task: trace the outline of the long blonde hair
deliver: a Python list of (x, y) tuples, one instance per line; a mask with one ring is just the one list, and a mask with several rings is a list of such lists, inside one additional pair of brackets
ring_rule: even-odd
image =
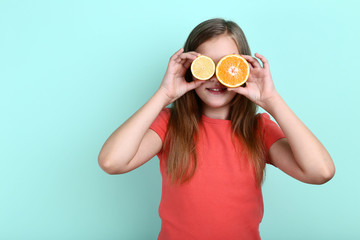
[[(184, 183), (190, 180), (196, 172), (197, 165), (196, 144), (198, 136), (198, 124), (201, 123), (202, 107), (201, 101), (194, 90), (188, 92), (174, 102), (171, 107), (171, 112), (167, 129), (164, 147), (164, 152), (167, 157), (167, 175), (170, 177), (171, 183)], [(230, 113), (231, 126), (233, 131), (233, 136), (236, 136), (238, 140), (246, 146), (246, 152), (247, 158), (254, 167), (256, 176), (257, 186), (261, 186), (263, 182), (263, 176), (265, 172), (265, 157), (264, 146), (259, 128), (259, 114), (257, 114), (257, 105), (242, 95), (237, 94), (231, 102)], [(227, 34), (234, 39), (238, 47), (240, 54), (251, 55), (251, 52), (245, 36), (242, 30), (235, 22), (226, 20), (219, 18), (213, 18), (205, 21), (196, 26), (189, 35), (184, 46), (184, 52), (195, 51), (199, 45), (208, 40), (219, 35)], [(186, 81), (192, 81), (192, 76), (189, 68), (185, 76)]]

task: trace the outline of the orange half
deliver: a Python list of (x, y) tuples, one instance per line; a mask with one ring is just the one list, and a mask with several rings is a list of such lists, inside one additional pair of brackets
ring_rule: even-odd
[(250, 68), (248, 63), (245, 58), (237, 54), (231, 54), (225, 56), (221, 58), (216, 67), (216, 75), (218, 80), (224, 85), (231, 88), (238, 87), (245, 83), (248, 79), (250, 72)]

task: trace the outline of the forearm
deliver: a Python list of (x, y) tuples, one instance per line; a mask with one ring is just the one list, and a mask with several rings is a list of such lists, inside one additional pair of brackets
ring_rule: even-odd
[(105, 165), (110, 165), (112, 161), (116, 161), (118, 165), (122, 163), (125, 165), (134, 157), (145, 134), (155, 119), (163, 108), (167, 106), (169, 102), (165, 95), (159, 89), (145, 104), (126, 121), (118, 128), (114, 131), (104, 144), (99, 154), (99, 163)]
[(268, 103), (266, 109), (274, 118), (284, 133), (290, 145), (294, 158), (304, 173), (309, 176), (319, 176), (319, 174), (323, 176), (330, 176), (335, 170), (334, 164), (328, 152), (324, 146), (295, 114), (284, 101), (279, 94), (276, 94), (274, 98)]

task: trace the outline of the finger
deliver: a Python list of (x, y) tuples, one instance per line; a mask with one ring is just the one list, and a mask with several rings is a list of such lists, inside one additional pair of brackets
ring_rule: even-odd
[(251, 70), (252, 69), (254, 68), (252, 64), (250, 63), (248, 59), (246, 59), (245, 55), (242, 55), (246, 60)]
[(180, 54), (176, 61), (178, 63), (182, 64), (186, 68), (190, 67), (191, 63), (199, 56), (201, 55), (201, 54), (194, 51), (190, 51), (192, 52), (188, 52)]
[(244, 87), (237, 87), (235, 88), (229, 88), (226, 90), (230, 91), (234, 91), (239, 94), (244, 95), (246, 97), (248, 97), (248, 90)]
[(201, 85), (207, 81), (201, 80), (195, 80), (193, 81), (188, 83), (187, 87), (187, 91), (193, 90), (194, 89), (200, 86)]
[(253, 57), (248, 55), (241, 55), (255, 68), (261, 68), (261, 66), (259, 62)]
[(190, 67), (193, 62), (196, 58), (196, 56), (193, 60), (192, 58), (187, 59), (183, 59), (181, 62), (182, 65), (183, 63), (183, 65), (186, 69)]
[(202, 55), (202, 54), (195, 51), (190, 51), (186, 53), (188, 53), (194, 54), (194, 55), (198, 56)]
[(269, 68), (269, 64), (267, 59), (262, 55), (258, 53), (255, 53), (255, 56), (261, 60), (263, 64), (264, 69), (265, 68)]
[[(197, 57), (201, 55), (200, 53), (192, 52), (187, 52), (189, 53), (184, 53), (180, 55), (179, 59), (180, 59), (182, 60), (178, 62), (183, 65), (186, 69), (189, 68), (192, 63)], [(188, 55), (185, 55), (186, 54)]]
[(193, 61), (191, 60), (192, 61), (183, 60), (182, 63), (185, 68), (188, 69), (191, 65)]
[(184, 50), (183, 48), (180, 48), (176, 53), (171, 56), (170, 60), (176, 60), (179, 56)]
[(187, 53), (183, 53), (178, 56), (182, 59), (191, 58), (189, 59), (194, 59), (200, 55), (193, 52), (185, 52)]
[(248, 62), (248, 64), (249, 62), (251, 66), (255, 68), (260, 68), (261, 66), (259, 62), (253, 57), (249, 55), (242, 55)]

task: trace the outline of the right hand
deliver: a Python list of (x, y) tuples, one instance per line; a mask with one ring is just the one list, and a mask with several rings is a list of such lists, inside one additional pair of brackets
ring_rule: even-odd
[(184, 49), (181, 48), (170, 58), (167, 70), (161, 84), (159, 89), (168, 97), (170, 103), (174, 101), (183, 95), (187, 92), (200, 86), (204, 81), (199, 80), (195, 79), (195, 80), (191, 82), (187, 82), (185, 79), (185, 74), (187, 70), (191, 65), (192, 61), (197, 57), (201, 55), (201, 54), (193, 51), (189, 52), (183, 53)]

